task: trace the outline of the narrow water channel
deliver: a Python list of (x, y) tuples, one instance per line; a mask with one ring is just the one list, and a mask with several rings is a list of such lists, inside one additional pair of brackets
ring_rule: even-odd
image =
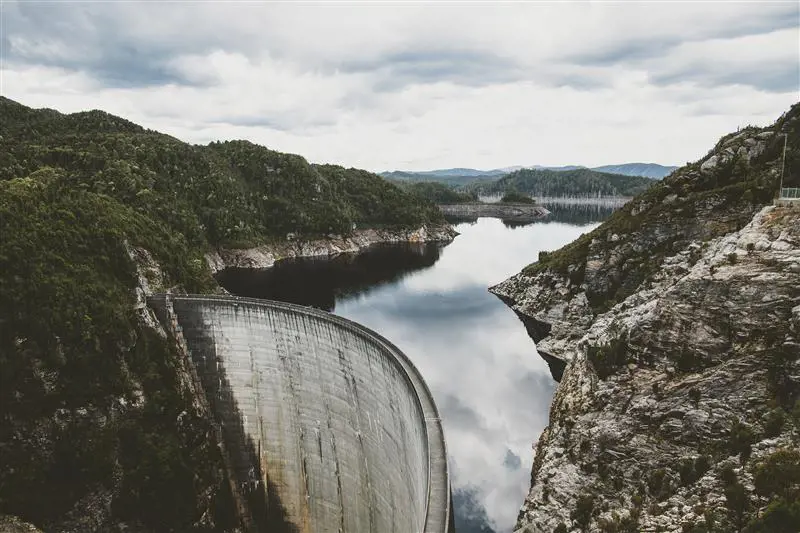
[(510, 533), (529, 486), (534, 442), (546, 425), (550, 403), (555, 386), (546, 363), (538, 355), (523, 326), (511, 310), (487, 291), (487, 287), (509, 277), (537, 258), (539, 250), (555, 250), (591, 229), (610, 214), (612, 209), (593, 206), (547, 207), (554, 213), (545, 220), (525, 225), (509, 224), (490, 218), (455, 225), (460, 234), (450, 245), (407, 245), (376, 246), (356, 256), (342, 256), (329, 260), (296, 260), (282, 262), (266, 272), (227, 271), (219, 278), (222, 285), (236, 295), (287, 301), (326, 309), (376, 330), (403, 350), (416, 364), (432, 391), (444, 422), (451, 469), (457, 532)]

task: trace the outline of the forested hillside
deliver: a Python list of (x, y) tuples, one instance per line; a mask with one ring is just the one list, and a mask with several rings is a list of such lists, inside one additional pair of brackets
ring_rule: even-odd
[(437, 204), (449, 204), (471, 202), (477, 202), (478, 198), (476, 193), (468, 192), (461, 192), (450, 186), (441, 183), (433, 182), (396, 182), (397, 186), (406, 191), (419, 197)]
[(564, 197), (633, 196), (645, 190), (655, 182), (651, 179), (642, 177), (603, 173), (587, 169), (579, 169), (559, 171), (544, 169), (520, 169), (505, 176), (497, 181), (489, 183), (474, 183), (466, 186), (465, 190), (486, 194), (502, 194), (510, 190), (515, 190), (529, 194), (535, 197)]
[(136, 288), (142, 274), (156, 291), (174, 286), (191, 292), (210, 292), (217, 287), (202, 256), (215, 247), (249, 246), (284, 237), (290, 232), (309, 237), (348, 232), (355, 226), (414, 227), (442, 220), (435, 206), (367, 172), (326, 165), (314, 166), (298, 156), (280, 153), (243, 141), (194, 146), (98, 110), (67, 115), (51, 110), (35, 110), (0, 97), (0, 427), (0, 514), (16, 514), (49, 531), (116, 531), (125, 523), (136, 531), (219, 531), (232, 525), (219, 453), (209, 435), (209, 424), (180, 377), (180, 361), (172, 344), (143, 324), (136, 309)]

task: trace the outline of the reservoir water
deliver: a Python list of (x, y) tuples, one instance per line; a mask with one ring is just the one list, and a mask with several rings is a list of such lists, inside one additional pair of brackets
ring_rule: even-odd
[(593, 228), (611, 213), (612, 208), (593, 206), (546, 206), (554, 213), (543, 221), (522, 225), (486, 218), (455, 225), (460, 235), (450, 244), (375, 246), (360, 254), (340, 256), (329, 260), (312, 259), (285, 261), (265, 272), (227, 271), (220, 276), (221, 284), (236, 295), (281, 300), (322, 308), (358, 322), (385, 336), (413, 360), (431, 389), (443, 419), (450, 461), (457, 532), (462, 533), (510, 532), (529, 487), (533, 453), (532, 446), (545, 426), (555, 385), (546, 363), (539, 357), (521, 322), (509, 308), (487, 291), (487, 287), (505, 279), (536, 259), (539, 251), (557, 249)]

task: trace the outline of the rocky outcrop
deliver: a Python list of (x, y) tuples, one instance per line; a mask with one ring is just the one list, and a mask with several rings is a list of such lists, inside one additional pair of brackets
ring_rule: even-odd
[(439, 226), (423, 226), (414, 230), (392, 230), (370, 229), (355, 230), (350, 236), (329, 236), (329, 238), (309, 241), (296, 240), (291, 236), (285, 241), (269, 243), (258, 247), (247, 249), (223, 249), (207, 254), (206, 259), (210, 269), (215, 274), (227, 268), (245, 268), (260, 269), (272, 267), (277, 260), (299, 257), (316, 257), (333, 256), (343, 253), (355, 253), (371, 245), (381, 243), (414, 242), (449, 242), (458, 234), (449, 224)]
[(4, 516), (0, 515), (0, 533), (41, 533), (41, 530), (37, 529), (36, 527), (13, 516)]
[[(538, 263), (490, 290), (507, 302), (525, 321), (539, 351), (564, 362), (563, 375), (552, 403), (549, 424), (537, 443), (531, 489), (518, 518), (519, 532), (586, 531), (625, 532), (797, 531), (800, 485), (800, 361), (800, 216), (788, 208), (763, 206), (777, 188), (779, 161), (775, 147), (779, 132), (789, 133), (788, 173), (798, 171), (798, 110), (797, 106), (770, 129), (750, 129), (724, 138), (705, 159), (681, 169), (627, 205), (599, 228), (558, 252), (542, 255)], [(768, 481), (781, 471), (781, 488)]]

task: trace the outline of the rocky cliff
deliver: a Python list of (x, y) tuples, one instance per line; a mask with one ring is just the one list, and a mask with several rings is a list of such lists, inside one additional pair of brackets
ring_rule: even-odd
[(491, 290), (509, 304), (523, 320), (539, 348), (563, 374), (552, 404), (549, 424), (537, 443), (530, 491), (518, 518), (517, 531), (688, 532), (734, 531), (795, 532), (800, 530), (800, 362), (800, 210), (769, 206), (778, 186), (785, 133), (788, 137), (786, 176), (800, 177), (800, 105), (796, 105), (770, 128), (749, 128), (723, 138), (706, 157), (679, 170), (625, 206), (600, 227), (557, 252), (541, 254), (538, 262)]

